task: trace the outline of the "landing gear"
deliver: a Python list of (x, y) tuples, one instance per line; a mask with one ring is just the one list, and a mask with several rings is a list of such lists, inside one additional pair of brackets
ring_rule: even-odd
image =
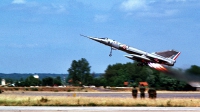
[(112, 52), (113, 48), (111, 46), (111, 50), (109, 56), (111, 57), (112, 56)]
[(112, 55), (112, 50), (118, 50), (116, 48), (112, 47), (111, 48), (109, 56), (111, 57)]

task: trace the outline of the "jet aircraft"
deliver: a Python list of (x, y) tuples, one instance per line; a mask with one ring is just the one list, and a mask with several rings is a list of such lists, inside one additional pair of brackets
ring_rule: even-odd
[(173, 50), (169, 50), (161, 52), (159, 52), (149, 53), (129, 46), (116, 41), (108, 38), (101, 38), (93, 37), (82, 35), (80, 35), (86, 37), (93, 40), (101, 43), (111, 47), (111, 50), (109, 56), (112, 56), (112, 50), (116, 50), (117, 49), (125, 52), (129, 54), (124, 56), (130, 59), (135, 60), (138, 62), (138, 66), (142, 66), (146, 65), (153, 66), (155, 64), (161, 64), (170, 66), (174, 66), (175, 63), (177, 58), (180, 54), (180, 52)]

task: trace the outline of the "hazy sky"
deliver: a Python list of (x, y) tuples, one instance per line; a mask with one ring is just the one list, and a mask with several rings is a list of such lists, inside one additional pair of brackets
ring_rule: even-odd
[(0, 73), (66, 73), (73, 60), (78, 60), (82, 58), (86, 58), (90, 64), (91, 68), (91, 72), (103, 73), (109, 64), (132, 62), (133, 61), (124, 57), (125, 53), (121, 51), (113, 51), (113, 56), (109, 57), (110, 48), (104, 45), (80, 36), (81, 34), (98, 37), (107, 37), (136, 48), (149, 52), (162, 51), (172, 49), (174, 49), (182, 52), (177, 61), (174, 67), (181, 68), (187, 68), (193, 65), (200, 65), (200, 0), (1, 0), (0, 5)]

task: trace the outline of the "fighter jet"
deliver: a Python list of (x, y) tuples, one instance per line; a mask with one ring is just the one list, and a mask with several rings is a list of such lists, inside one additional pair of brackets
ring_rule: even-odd
[(180, 52), (173, 50), (169, 50), (161, 52), (159, 52), (149, 53), (129, 46), (116, 41), (108, 38), (101, 38), (93, 37), (82, 35), (80, 36), (86, 37), (93, 40), (101, 43), (111, 47), (111, 50), (109, 56), (112, 56), (112, 50), (116, 50), (117, 49), (125, 52), (129, 54), (127, 55), (123, 55), (128, 58), (136, 61), (139, 62), (138, 65), (139, 66), (149, 65), (151, 63), (156, 63), (170, 66), (174, 66), (176, 60), (180, 54), (182, 52)]

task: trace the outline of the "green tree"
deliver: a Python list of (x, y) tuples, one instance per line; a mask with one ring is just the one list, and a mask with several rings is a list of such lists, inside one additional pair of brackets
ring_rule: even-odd
[[(166, 90), (183, 90), (186, 88), (187, 84), (184, 82), (174, 78), (175, 77), (169, 77), (174, 75), (165, 74), (162, 72), (156, 70), (147, 66), (137, 66), (137, 62), (133, 63), (129, 63), (123, 64), (119, 63), (112, 65), (108, 65), (107, 69), (105, 70), (105, 74), (99, 79), (99, 83), (101, 79), (102, 80), (105, 82), (100, 84), (104, 85), (103, 84), (107, 86), (123, 86), (123, 82), (128, 81), (133, 83), (131, 84), (135, 84), (138, 85), (139, 82), (144, 81), (148, 82), (149, 86), (155, 88), (155, 89)], [(171, 70), (174, 68), (170, 68)]]
[(32, 75), (28, 77), (27, 77), (24, 82), (24, 86), (40, 86), (41, 85), (41, 81), (38, 79), (33, 77), (33, 75)]
[(54, 79), (51, 77), (45, 77), (47, 78), (43, 78), (42, 81), (42, 85), (45, 86), (53, 86), (54, 84)]
[(61, 83), (61, 78), (62, 77), (58, 76), (55, 78), (51, 77), (47, 77), (42, 79), (42, 85), (45, 86), (59, 86), (63, 83)]
[(77, 60), (73, 60), (71, 66), (68, 70), (69, 75), (68, 76), (67, 81), (71, 79), (72, 79), (73, 83), (74, 84), (78, 84), (80, 82), (85, 85), (86, 85), (90, 84), (92, 80), (91, 78), (93, 78), (90, 73), (90, 70), (91, 66), (90, 66), (88, 61), (84, 58), (81, 58), (83, 59), (76, 61)]
[(147, 67), (144, 66), (144, 67), (137, 66), (137, 63), (128, 63), (124, 64), (119, 63), (112, 65), (108, 65), (107, 69), (105, 71), (104, 77), (106, 80), (108, 86), (123, 86), (123, 83), (126, 81), (138, 84), (138, 82), (142, 81), (146, 81), (146, 79), (148, 76), (148, 75), (152, 74), (151, 69)]
[(52, 80), (54, 80), (53, 83), (54, 81), (54, 85), (58, 86), (62, 85), (61, 77), (59, 76), (58, 76)]
[(7, 83), (8, 83), (12, 84), (14, 81), (14, 79), (9, 78), (5, 78), (6, 82)]
[(200, 66), (194, 65), (192, 65), (188, 70), (187, 68), (186, 72), (189, 73), (197, 75), (200, 75)]

